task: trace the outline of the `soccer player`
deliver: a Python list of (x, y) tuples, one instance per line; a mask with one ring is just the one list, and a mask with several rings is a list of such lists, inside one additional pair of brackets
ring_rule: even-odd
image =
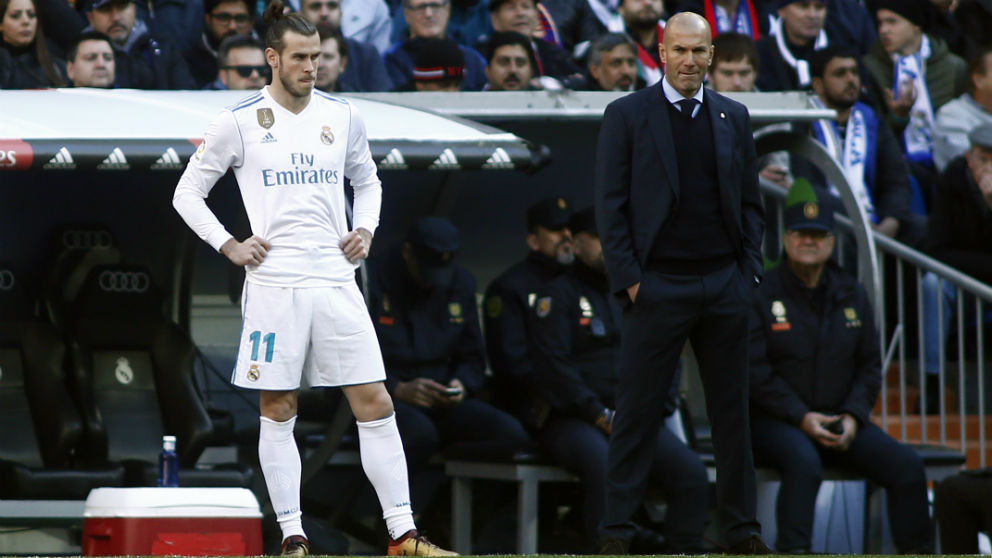
[[(198, 236), (247, 271), (243, 307), (244, 327), (232, 381), (235, 385), (260, 390), (259, 461), (283, 536), (282, 555), (305, 556), (310, 548), (302, 527), (300, 502), (301, 460), (293, 436), (301, 374), (305, 373), (311, 386), (341, 386), (357, 421), (362, 465), (379, 498), (390, 539), (388, 555), (453, 555), (419, 536), (412, 517), (406, 464), (391, 400), (383, 384), (384, 368), (372, 322), (353, 275), (358, 261), (368, 256), (381, 205), (381, 184), (369, 151), (364, 122), (351, 102), (313, 90), (321, 49), (316, 27), (298, 14), (282, 15), (282, 1), (272, 1), (264, 16), (272, 22), (267, 32), (265, 56), (273, 74), (272, 84), (223, 112), (212, 122), (177, 186), (172, 204)], [(254, 234), (239, 242), (222, 225), (203, 200), (228, 168), (234, 169)], [(353, 229), (349, 231), (345, 213), (344, 177), (349, 178), (354, 189)]]

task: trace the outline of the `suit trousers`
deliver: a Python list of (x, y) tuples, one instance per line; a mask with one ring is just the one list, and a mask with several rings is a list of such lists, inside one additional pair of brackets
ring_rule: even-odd
[(616, 415), (609, 445), (606, 508), (601, 534), (603, 539), (616, 538), (629, 540), (635, 530), (630, 521), (641, 501), (655, 456), (658, 433), (662, 426), (664, 403), (686, 340), (691, 342), (698, 362), (711, 427), (717, 472), (717, 518), (723, 531), (726, 544), (733, 545), (761, 532), (756, 519), (756, 488), (750, 438), (748, 404), (748, 337), (749, 305), (753, 287), (748, 275), (736, 263), (704, 275), (671, 275), (648, 270), (644, 272), (636, 300), (624, 310), (621, 329), (621, 353), (618, 377)]

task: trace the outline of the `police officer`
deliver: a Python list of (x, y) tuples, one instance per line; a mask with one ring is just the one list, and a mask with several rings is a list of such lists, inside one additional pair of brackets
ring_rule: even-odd
[(529, 353), (529, 316), (536, 300), (538, 290), (549, 281), (561, 274), (574, 259), (571, 238), (567, 225), (571, 214), (568, 201), (561, 197), (548, 197), (530, 206), (526, 213), (527, 229), (526, 244), (530, 250), (525, 259), (505, 271), (491, 283), (486, 293), (485, 322), (486, 344), (493, 376), (492, 390), (496, 403), (518, 418), (525, 426), (533, 427), (542, 411), (520, 394), (529, 393), (533, 377), (533, 365)]
[(510, 453), (529, 442), (529, 436), (517, 420), (508, 414), (475, 397), (484, 386), (485, 355), (475, 299), (476, 283), (470, 272), (452, 263), (460, 244), (458, 231), (449, 220), (439, 217), (422, 217), (415, 222), (402, 245), (380, 262), (370, 262), (369, 306), (384, 360), (387, 378), (385, 384), (394, 399), (398, 425), (410, 471), (415, 503), (420, 492), (416, 472), (423, 470), (433, 453), (456, 442), (467, 451)]
[(834, 248), (833, 215), (830, 205), (819, 201), (830, 194), (815, 190), (802, 178), (790, 188), (784, 215), (784, 262), (768, 273), (753, 298), (750, 322), (750, 391), (752, 443), (756, 464), (777, 468), (781, 481), (776, 510), (778, 533), (776, 548), (788, 554), (809, 552), (816, 498), (824, 466), (839, 466), (856, 471), (887, 490), (892, 536), (899, 553), (929, 553), (930, 542), (925, 473), (921, 459), (912, 449), (895, 441), (869, 420), (881, 386), (879, 345), (872, 311), (864, 288), (829, 261)]
[[(604, 507), (607, 450), (614, 414), (614, 393), (619, 355), (621, 310), (608, 285), (602, 248), (596, 229), (593, 208), (576, 212), (569, 222), (577, 259), (570, 270), (548, 283), (536, 299), (532, 328), (535, 368), (534, 392), (552, 408), (538, 434), (540, 442), (559, 464), (581, 477), (584, 523), (591, 548), (599, 548), (596, 539)], [(708, 483), (706, 471), (698, 456), (668, 429), (662, 427), (651, 467), (651, 479), (664, 489), (669, 510), (665, 520), (664, 547), (641, 550), (646, 552), (679, 553), (700, 551), (708, 500)], [(642, 537), (636, 537), (631, 546), (635, 548)], [(672, 404), (667, 414), (675, 410)]]

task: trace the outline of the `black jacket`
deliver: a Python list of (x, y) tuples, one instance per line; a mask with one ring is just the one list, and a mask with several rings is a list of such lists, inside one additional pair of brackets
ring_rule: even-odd
[(930, 213), (927, 234), (927, 251), (935, 258), (987, 284), (992, 284), (992, 210), (982, 196), (965, 159), (961, 157), (951, 162), (945, 171), (936, 189), (933, 207)]
[(456, 265), (451, 285), (447, 287), (434, 287), (425, 292), (414, 283), (398, 250), (394, 250), (382, 261), (369, 261), (369, 308), (383, 356), (387, 376), (386, 386), (391, 393), (397, 383), (426, 377), (446, 386), (455, 377), (463, 383), (468, 395), (478, 393), (484, 384), (485, 356), (475, 297), (476, 283), (472, 275)]
[(769, 272), (753, 297), (750, 325), (750, 391), (751, 413), (756, 416), (767, 416), (798, 425), (806, 413), (812, 411), (828, 414), (849, 413), (862, 423), (868, 422), (881, 385), (880, 352), (872, 310), (863, 287), (829, 263), (816, 290), (805, 287), (791, 269), (786, 260), (780, 266)]
[(485, 307), (485, 334), (488, 357), (493, 374), (493, 394), (501, 406), (519, 418), (524, 419), (527, 403), (519, 394), (530, 390), (534, 377), (530, 346), (531, 345), (530, 318), (539, 291), (550, 281), (561, 274), (567, 268), (537, 251), (531, 251), (524, 260), (516, 264), (496, 278), (487, 289)]
[[(7, 73), (6, 83), (0, 82), (5, 88), (14, 89), (28, 89), (53, 87), (57, 85), (50, 82), (40, 63), (33, 43), (27, 48), (16, 48), (0, 39), (0, 50), (4, 50), (9, 56), (9, 61), (0, 61), (0, 66), (6, 64), (10, 68), (6, 70), (0, 69), (0, 74)], [(48, 49), (57, 73), (61, 76), (64, 82), (68, 82), (64, 60), (59, 57), (60, 51), (53, 42), (47, 40)], [(0, 79), (5, 78), (1, 74)]]
[(116, 81), (117, 87), (158, 90), (186, 90), (197, 89), (185, 60), (177, 48), (169, 41), (156, 38), (145, 31), (126, 52), (115, 44), (116, 64)]

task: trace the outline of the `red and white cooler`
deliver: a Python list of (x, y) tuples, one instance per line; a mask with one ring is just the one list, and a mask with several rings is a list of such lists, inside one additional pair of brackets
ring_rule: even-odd
[(83, 530), (82, 556), (153, 555), (157, 556), (174, 555), (190, 556), (261, 555), (263, 551), (261, 531), (261, 512), (257, 500), (249, 490), (242, 488), (98, 488), (91, 491), (86, 501)]

